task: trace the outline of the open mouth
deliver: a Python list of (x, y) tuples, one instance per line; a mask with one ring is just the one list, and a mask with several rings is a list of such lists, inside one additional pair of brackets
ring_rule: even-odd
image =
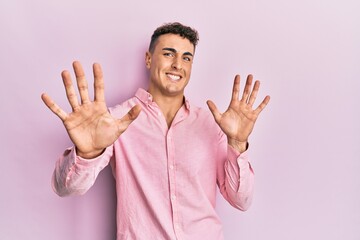
[(167, 77), (174, 81), (177, 81), (181, 79), (181, 76), (168, 73), (167, 74), (166, 73)]

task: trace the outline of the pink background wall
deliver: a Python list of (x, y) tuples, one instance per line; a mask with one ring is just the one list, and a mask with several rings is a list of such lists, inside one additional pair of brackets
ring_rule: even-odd
[(186, 94), (196, 104), (205, 107), (206, 99), (213, 99), (223, 111), (230, 98), (233, 77), (237, 72), (244, 76), (250, 72), (263, 82), (260, 98), (269, 93), (272, 97), (270, 104), (260, 117), (251, 139), (251, 156), (256, 175), (256, 191), (252, 208), (244, 213), (231, 208), (222, 198), (218, 199), (218, 210), (224, 224), (226, 240), (257, 240), (261, 239), (294, 240), (306, 239), (353, 240), (360, 239), (360, 106), (360, 14), (359, 0), (329, 1), (316, 0), (292, 1), (279, 0), (233, 1), (139, 1), (50, 0), (1, 0), (0, 5), (0, 104), (1, 110), (0, 239), (62, 240), (67, 239), (94, 240), (115, 239), (115, 208), (113, 182), (109, 169), (101, 173), (94, 187), (83, 197), (61, 198), (54, 194), (50, 186), (50, 179), (56, 159), (70, 143), (62, 124), (41, 102), (40, 95), (45, 90), (63, 107), (69, 111), (60, 76), (62, 69), (71, 69), (71, 62), (76, 59), (82, 61), (91, 81), (91, 64), (96, 61), (102, 64), (105, 74), (107, 101), (110, 106), (131, 96), (139, 86), (146, 86), (144, 55), (152, 31), (163, 22), (179, 21), (197, 28), (201, 38), (196, 54), (192, 78)]

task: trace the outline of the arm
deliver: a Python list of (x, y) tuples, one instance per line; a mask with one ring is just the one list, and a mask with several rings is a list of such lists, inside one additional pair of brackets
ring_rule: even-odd
[(261, 111), (265, 108), (271, 98), (267, 95), (259, 106), (254, 110), (252, 109), (260, 86), (260, 82), (256, 81), (252, 90), (251, 89), (253, 76), (248, 75), (242, 98), (239, 101), (240, 78), (237, 74), (234, 81), (232, 96), (230, 104), (226, 112), (220, 113), (212, 101), (207, 102), (216, 122), (225, 134), (224, 138), (221, 142), (227, 142), (227, 153), (221, 153), (220, 157), (227, 156), (224, 166), (219, 168), (225, 173), (219, 173), (219, 176), (225, 175), (219, 183), (221, 193), (230, 204), (239, 209), (243, 210), (247, 210), (251, 203), (253, 192), (254, 175), (247, 156), (248, 138), (252, 131), (256, 121)]
[(57, 160), (53, 174), (52, 179), (52, 187), (55, 193), (60, 196), (79, 195), (84, 194), (94, 183), (97, 177), (101, 170), (107, 166), (112, 156), (112, 146), (110, 146), (99, 156), (93, 159), (85, 159), (80, 157), (76, 155), (76, 151), (75, 147), (70, 148), (66, 150), (62, 156)]
[(53, 177), (53, 186), (57, 193), (61, 195), (69, 195), (73, 189), (75, 193), (84, 192), (85, 187), (82, 184), (86, 182), (85, 186), (92, 185), (99, 171), (108, 164), (109, 157), (97, 159), (98, 156), (103, 156), (109, 154), (108, 149), (137, 117), (141, 110), (139, 105), (134, 106), (127, 114), (120, 119), (116, 119), (109, 113), (105, 102), (103, 74), (99, 64), (93, 64), (94, 84), (94, 101), (89, 100), (88, 87), (82, 67), (79, 62), (74, 62), (73, 66), (76, 78), (77, 85), (79, 92), (81, 101), (79, 104), (77, 95), (68, 71), (63, 71), (62, 76), (67, 97), (72, 109), (72, 113), (67, 113), (63, 110), (45, 93), (41, 96), (44, 103), (51, 111), (61, 119), (71, 140), (74, 144), (74, 148), (65, 152), (65, 154), (58, 160)]
[(226, 154), (225, 152), (226, 159), (222, 166), (219, 167), (218, 180), (219, 188), (221, 193), (226, 200), (234, 207), (240, 210), (245, 211), (250, 207), (252, 200), (253, 196), (254, 182), (254, 173), (249, 162), (248, 155), (247, 151), (240, 153), (229, 145), (225, 148)]
[(226, 135), (220, 132), (220, 137), (218, 150), (217, 157), (218, 161), (217, 172), (217, 182), (220, 192), (225, 199), (234, 207), (240, 210), (245, 211), (250, 207), (252, 200), (253, 196), (254, 180), (254, 173), (251, 167), (248, 156), (248, 152), (246, 151), (240, 154), (239, 152), (228, 144), (227, 143)]

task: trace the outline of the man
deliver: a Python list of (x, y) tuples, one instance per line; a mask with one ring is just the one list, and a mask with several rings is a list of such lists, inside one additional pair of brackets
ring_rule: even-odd
[(44, 103), (62, 120), (74, 146), (66, 151), (57, 162), (52, 181), (55, 192), (61, 196), (85, 193), (93, 184), (99, 172), (110, 163), (116, 180), (117, 202), (117, 239), (192, 239), (223, 240), (221, 221), (215, 211), (216, 193), (216, 185), (227, 201), (234, 207), (244, 211), (248, 209), (252, 199), (253, 189), (253, 173), (247, 157), (248, 138), (260, 113), (270, 100), (268, 95), (254, 111), (253, 106), (260, 84), (257, 80), (252, 88), (252, 75), (248, 76), (241, 99), (239, 99), (240, 77), (235, 76), (231, 102), (226, 112), (220, 113), (213, 102), (207, 101), (213, 116), (209, 112), (191, 105), (184, 96), (184, 90), (189, 81), (198, 37), (197, 31), (179, 23), (171, 23), (162, 26), (155, 30), (145, 57), (145, 64), (150, 73), (148, 90), (139, 89), (134, 97), (118, 106), (108, 109), (105, 103), (103, 77), (99, 63), (93, 65), (95, 94), (94, 101), (89, 100), (88, 89), (83, 70), (79, 62), (74, 62), (73, 65), (81, 100), (79, 103), (68, 71), (62, 72), (62, 77), (72, 112), (68, 114), (58, 107), (46, 94), (41, 95)]

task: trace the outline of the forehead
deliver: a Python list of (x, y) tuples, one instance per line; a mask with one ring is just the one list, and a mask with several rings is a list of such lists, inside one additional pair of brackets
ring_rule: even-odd
[(187, 39), (175, 34), (165, 34), (158, 37), (155, 47), (155, 51), (160, 50), (160, 51), (164, 48), (172, 48), (181, 53), (189, 52), (193, 54), (194, 54), (194, 45)]

